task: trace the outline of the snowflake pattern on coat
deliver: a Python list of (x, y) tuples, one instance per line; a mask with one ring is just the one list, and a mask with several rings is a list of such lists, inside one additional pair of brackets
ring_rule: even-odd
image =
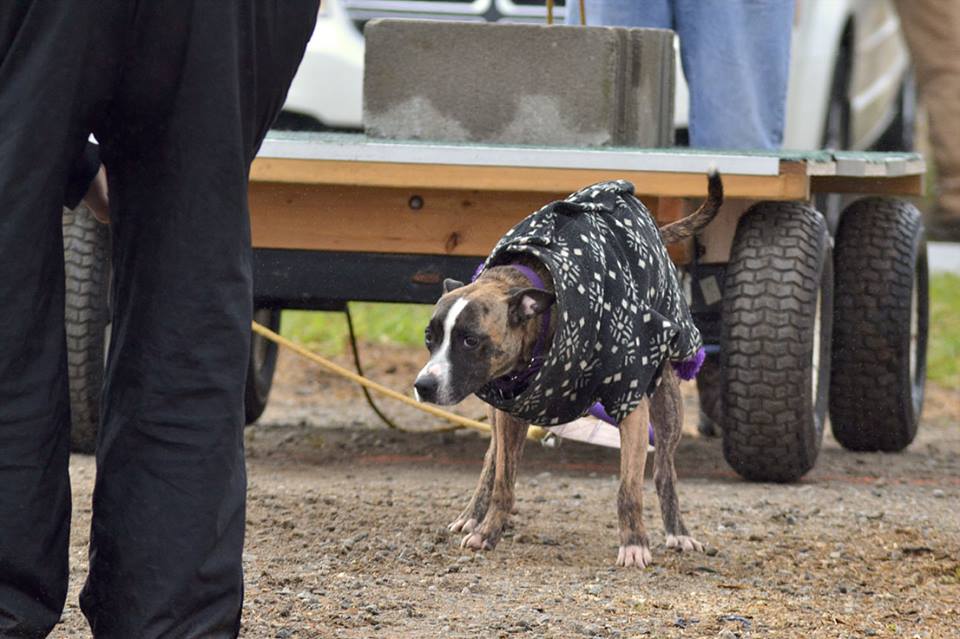
[(557, 327), (540, 370), (517, 396), (504, 399), (493, 385), (487, 385), (476, 394), (487, 403), (534, 424), (552, 426), (582, 417), (598, 400), (618, 423), (636, 408), (645, 395), (651, 395), (659, 383), (664, 362), (690, 360), (702, 346), (700, 333), (694, 324), (673, 263), (669, 258), (651, 214), (635, 196), (632, 183), (620, 180), (589, 186), (528, 216), (502, 237), (482, 268), (510, 263), (513, 254), (530, 254), (544, 264), (553, 278), (557, 297)]

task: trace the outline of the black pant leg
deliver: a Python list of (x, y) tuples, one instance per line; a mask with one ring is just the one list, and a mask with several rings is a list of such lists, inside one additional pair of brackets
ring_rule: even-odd
[(314, 25), (318, 2), (198, 1), (142, 1), (131, 26), (131, 42), (117, 94), (97, 133), (110, 181), (114, 239), (113, 326), (104, 397), (105, 407), (97, 449), (98, 473), (94, 496), (90, 573), (80, 599), (97, 638), (232, 637), (238, 632), (242, 599), (242, 550), (245, 516), (245, 472), (243, 454), (243, 393), (252, 311), (249, 222), (246, 197), (249, 162), (281, 103)]
[(70, 490), (68, 474), (69, 418), (64, 327), (64, 274), (61, 217), (68, 174), (90, 131), (85, 122), (110, 70), (102, 54), (110, 49), (106, 3), (82, 7), (81, 3), (50, 0), (0, 2), (0, 298), (5, 313), (0, 326), (0, 637), (44, 637), (59, 620), (67, 591)]

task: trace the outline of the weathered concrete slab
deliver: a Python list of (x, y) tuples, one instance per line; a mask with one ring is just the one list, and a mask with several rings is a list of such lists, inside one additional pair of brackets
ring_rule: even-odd
[(673, 32), (668, 30), (392, 20), (377, 20), (367, 24), (364, 93), (364, 122), (368, 136), (395, 139), (549, 145), (658, 147), (672, 144), (674, 77)]

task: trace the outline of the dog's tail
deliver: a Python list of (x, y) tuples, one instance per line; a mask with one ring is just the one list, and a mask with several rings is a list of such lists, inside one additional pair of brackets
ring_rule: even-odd
[(695, 213), (675, 222), (666, 225), (660, 228), (661, 237), (664, 244), (672, 244), (688, 238), (695, 235), (714, 219), (723, 201), (723, 185), (719, 172), (712, 166), (708, 174), (708, 196)]

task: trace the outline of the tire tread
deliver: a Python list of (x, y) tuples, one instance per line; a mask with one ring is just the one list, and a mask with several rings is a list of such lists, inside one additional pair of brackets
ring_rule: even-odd
[(901, 347), (904, 339), (909, 340), (911, 303), (918, 244), (923, 231), (920, 214), (912, 204), (891, 198), (874, 197), (858, 200), (844, 212), (837, 232), (836, 273), (837, 300), (835, 314), (830, 410), (832, 431), (836, 439), (847, 449), (859, 451), (899, 451), (909, 445), (916, 433), (919, 416), (913, 414), (912, 381), (907, 384), (903, 375), (909, 368), (909, 355)]
[(813, 334), (804, 312), (815, 307), (820, 290), (824, 251), (829, 251), (825, 221), (815, 210), (801, 203), (759, 203), (746, 212), (739, 222), (726, 277), (723, 315), (724, 331), (721, 352), (724, 411), (724, 454), (731, 466), (747, 479), (779, 482), (794, 481), (812, 468), (818, 453), (821, 433), (804, 432), (815, 427), (811, 401), (795, 389), (808, 383)]

